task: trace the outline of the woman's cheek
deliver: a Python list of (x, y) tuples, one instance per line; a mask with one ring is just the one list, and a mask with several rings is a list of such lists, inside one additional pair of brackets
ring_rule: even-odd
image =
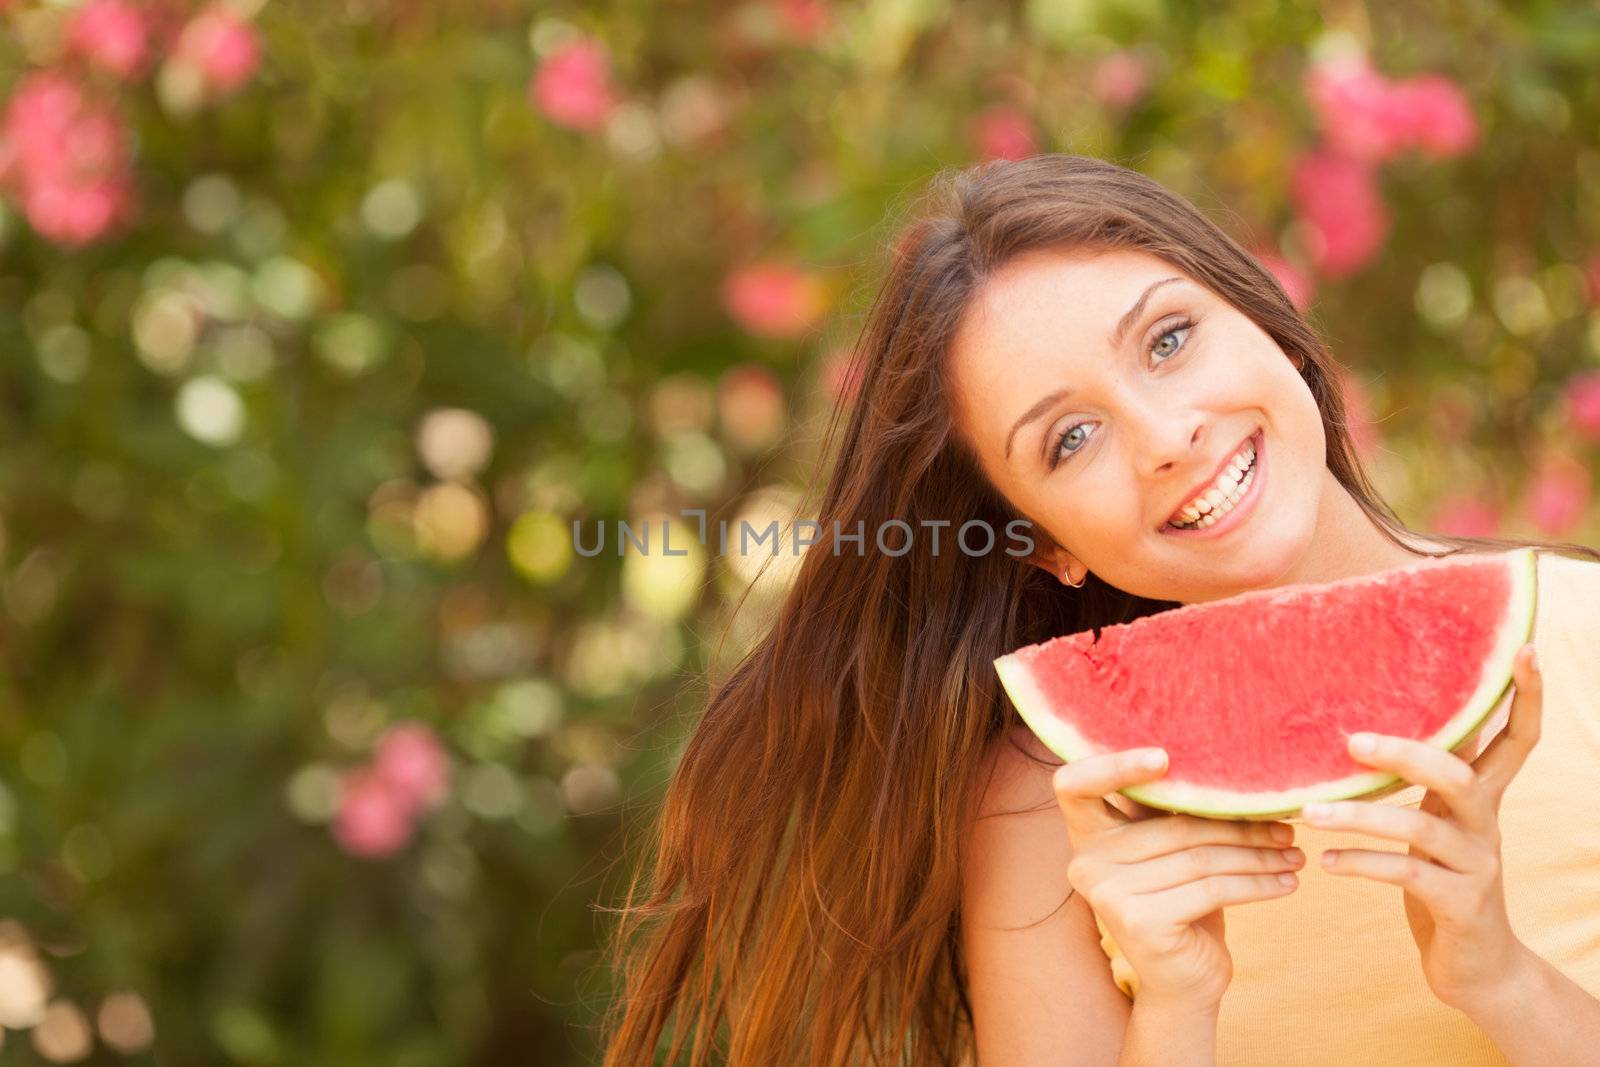
[(1084, 486), (1080, 499), (1094, 501), (1094, 508), (1082, 509), (1074, 515), (1075, 523), (1080, 529), (1079, 540), (1089, 546), (1100, 547), (1126, 545), (1130, 532), (1135, 532), (1140, 519), (1139, 512), (1126, 484), (1115, 485)]

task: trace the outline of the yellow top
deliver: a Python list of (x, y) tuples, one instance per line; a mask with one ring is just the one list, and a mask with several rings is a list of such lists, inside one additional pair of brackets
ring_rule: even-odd
[[(1302, 823), (1296, 826), (1296, 843), (1306, 854), (1298, 888), (1286, 897), (1226, 909), (1226, 937), (1235, 975), (1224, 998), (1218, 1025), (1219, 1067), (1382, 1064), (1386, 1067), (1471, 1067), (1508, 1062), (1466, 1015), (1440, 1003), (1427, 987), (1396, 885), (1323, 871), (1319, 857), (1325, 848), (1356, 847), (1403, 851), (1405, 846), (1369, 835), (1312, 828)], [(1595, 996), (1600, 996), (1600, 819), (1595, 818), (1594, 791), (1600, 784), (1600, 563), (1540, 552), (1534, 644), (1545, 681), (1541, 738), (1502, 798), (1502, 873), (1512, 929), (1529, 948)], [(1102, 941), (1119, 987), (1136, 995), (1138, 978), (1102, 925)], [(1410, 785), (1375, 802), (1416, 807), (1424, 789)], [(1483, 744), (1497, 731), (1492, 722)]]

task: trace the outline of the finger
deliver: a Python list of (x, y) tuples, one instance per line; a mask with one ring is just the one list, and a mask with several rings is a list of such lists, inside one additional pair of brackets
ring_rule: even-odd
[(1515, 696), (1505, 730), (1488, 745), (1474, 763), (1474, 770), (1486, 785), (1493, 800), (1497, 801), (1521, 767), (1538, 741), (1542, 731), (1542, 711), (1543, 679), (1537, 661), (1533, 644), (1529, 642), (1520, 649), (1514, 665)]
[(1308, 824), (1323, 829), (1351, 830), (1370, 834), (1411, 845), (1427, 857), (1459, 872), (1478, 869), (1482, 863), (1481, 851), (1461, 828), (1436, 815), (1415, 809), (1358, 801), (1307, 805), (1302, 814)]
[(1159, 778), (1166, 770), (1166, 754), (1158, 749), (1135, 749), (1089, 757), (1062, 765), (1053, 774), (1053, 784), (1058, 801), (1072, 836), (1094, 833), (1127, 822), (1127, 817), (1105, 802), (1105, 796), (1127, 787)]
[(1420, 741), (1388, 735), (1369, 733), (1357, 733), (1350, 736), (1349, 748), (1352, 759), (1395, 773), (1408, 782), (1423, 785), (1444, 800), (1454, 814), (1471, 829), (1483, 829), (1493, 824), (1493, 808), (1472, 765), (1452, 754)]
[(1176, 924), (1190, 924), (1224, 907), (1285, 896), (1298, 886), (1298, 878), (1291, 872), (1282, 872), (1275, 874), (1234, 874), (1216, 875), (1186, 883), (1176, 887), (1136, 896), (1138, 914)]
[(1166, 753), (1158, 748), (1145, 748), (1101, 754), (1064, 764), (1053, 773), (1057, 792), (1075, 799), (1099, 798), (1128, 787), (1155, 780), (1166, 772)]
[(1300, 849), (1253, 848), (1231, 845), (1204, 845), (1160, 856), (1130, 867), (1124, 876), (1134, 892), (1147, 893), (1171, 888), (1207, 877), (1230, 874), (1271, 874), (1298, 869), (1305, 861), (1304, 853)]
[(1358, 849), (1325, 850), (1320, 857), (1323, 868), (1333, 874), (1361, 877), (1400, 886), (1435, 911), (1443, 907), (1452, 887), (1450, 882), (1463, 876), (1418, 857), (1392, 852)]
[(1126, 793), (1119, 792), (1106, 797), (1107, 802), (1113, 807), (1127, 816), (1133, 821), (1140, 821), (1149, 819), (1167, 817), (1174, 813), (1170, 810), (1153, 807), (1136, 800)]
[(1116, 829), (1108, 848), (1108, 856), (1117, 862), (1132, 863), (1206, 844), (1223, 844), (1262, 848), (1284, 847), (1294, 841), (1294, 830), (1290, 825), (1280, 822), (1243, 822), (1211, 819), (1189, 815), (1169, 815), (1161, 818), (1129, 823)]

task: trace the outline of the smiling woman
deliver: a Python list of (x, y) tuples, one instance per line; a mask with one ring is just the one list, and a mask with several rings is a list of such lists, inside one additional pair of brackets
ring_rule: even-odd
[[(1275, 582), (1327, 580), (1342, 576), (1363, 552), (1378, 551), (1397, 564), (1408, 555), (1370, 522), (1354, 521), (1361, 509), (1326, 462), (1327, 442), (1315, 398), (1304, 378), (1306, 356), (1288, 354), (1265, 330), (1222, 296), (1148, 251), (1042, 248), (1013, 258), (989, 277), (955, 336), (950, 356), (956, 428), (988, 480), (1055, 542), (1039, 558), (1052, 572), (1084, 570), (1083, 558), (1096, 558), (1098, 576), (1119, 589), (1158, 599), (1199, 601)], [(1269, 459), (1274, 475), (1267, 499), (1267, 478), (1255, 478), (1255, 463), (1264, 475)], [(1051, 390), (1039, 383), (1071, 383)]]
[[(823, 528), (1033, 523), (1032, 554), (807, 553), (771, 630), (715, 690), (668, 787), (652, 881), (624, 907), (615, 947), (625, 984), (610, 1026), (609, 1065), (671, 1061), (752, 1063), (1064, 1064), (1262, 1062), (1256, 1050), (1321, 1013), (1334, 983), (1344, 1027), (1300, 1051), (1276, 1045), (1274, 1062), (1499, 1063), (1502, 1050), (1576, 1063), (1553, 1025), (1530, 1038), (1507, 1028), (1504, 1005), (1530, 997), (1600, 1030), (1600, 961), (1572, 955), (1592, 883), (1542, 883), (1525, 942), (1513, 938), (1499, 889), (1493, 810), (1538, 733), (1537, 676), (1519, 669), (1519, 707), (1481, 783), (1459, 758), (1379, 753), (1439, 800), (1339, 818), (1414, 846), (1406, 868), (1343, 849), (1337, 871), (1413, 887), (1406, 903), (1317, 892), (1281, 930), (1262, 904), (1297, 892), (1287, 827), (1118, 811), (1100, 798), (1161, 771), (1127, 753), (1061, 769), (1032, 742), (1000, 688), (991, 662), (1020, 645), (1254, 589), (1378, 572), (1427, 554), (1504, 549), (1513, 541), (1425, 537), (1406, 528), (1372, 490), (1349, 437), (1333, 358), (1270, 273), (1183, 199), (1138, 173), (1092, 158), (1049, 154), (943, 175), (932, 208), (898, 240), (855, 354), (861, 380), (817, 519)], [(1592, 699), (1600, 658), (1574, 607), (1600, 584), (1600, 552), (1561, 544), (1571, 555), (1538, 634), (1556, 712), (1576, 735), (1600, 737)], [(1546, 775), (1573, 793), (1600, 775), (1600, 745), (1570, 745)], [(1221, 915), (1226, 905), (1258, 916), (1237, 984)], [(1308, 984), (1270, 943), (1329, 961)], [(1544, 793), (1519, 798), (1518, 827), (1553, 813)], [(1541, 883), (1554, 871), (1550, 852), (1515, 869)], [(1361, 939), (1344, 938), (1348, 907), (1362, 907)], [(1374, 959), (1386, 970), (1382, 983), (1362, 977)], [(1581, 970), (1581, 989), (1550, 960)]]

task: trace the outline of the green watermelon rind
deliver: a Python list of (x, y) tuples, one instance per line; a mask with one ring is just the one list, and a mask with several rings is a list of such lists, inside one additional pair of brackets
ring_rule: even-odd
[[(1297, 813), (1308, 803), (1381, 796), (1411, 784), (1393, 773), (1376, 770), (1281, 791), (1242, 793), (1161, 780), (1122, 789), (1122, 794), (1151, 808), (1223, 819), (1277, 819)], [(1513, 582), (1505, 615), (1495, 647), (1485, 658), (1479, 685), (1457, 714), (1426, 742), (1451, 752), (1475, 736), (1512, 687), (1515, 654), (1532, 636), (1537, 610), (1537, 554), (1533, 548), (1519, 548), (1503, 554)], [(1050, 713), (1048, 701), (1021, 660), (1010, 654), (994, 661), (1003, 686), (1023, 720), (1048, 748), (1069, 764), (1099, 753), (1071, 724)]]

